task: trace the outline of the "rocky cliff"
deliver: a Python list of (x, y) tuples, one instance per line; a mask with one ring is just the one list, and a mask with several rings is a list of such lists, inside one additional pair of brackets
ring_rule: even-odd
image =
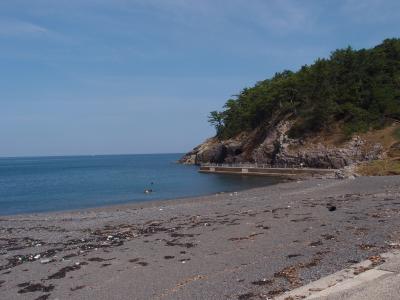
[(288, 137), (288, 132), (293, 124), (291, 121), (285, 120), (263, 128), (258, 128), (251, 132), (244, 132), (231, 139), (224, 140), (220, 140), (216, 138), (210, 138), (180, 159), (180, 163), (189, 164), (214, 163), (238, 163), (245, 162), (266, 164), (272, 167), (297, 167), (302, 166), (316, 168), (332, 168), (339, 169), (360, 162), (381, 159), (385, 156), (386, 150), (383, 144), (358, 135), (338, 143), (332, 143), (331, 139), (317, 137), (302, 139), (292, 139)]

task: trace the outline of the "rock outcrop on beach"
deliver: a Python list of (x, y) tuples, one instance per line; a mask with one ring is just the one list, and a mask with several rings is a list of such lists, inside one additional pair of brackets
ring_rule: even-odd
[(330, 168), (339, 169), (360, 162), (381, 159), (385, 156), (385, 149), (381, 142), (372, 142), (361, 136), (357, 135), (345, 141), (335, 145), (325, 141), (321, 138), (299, 139), (293, 139), (288, 137), (287, 133), (291, 127), (291, 121), (282, 121), (277, 124), (268, 128), (259, 128), (249, 133), (242, 133), (234, 138), (225, 140), (220, 140), (215, 137), (207, 140), (182, 157), (180, 162), (186, 164), (219, 163), (252, 163), (265, 164), (272, 167), (297, 167), (302, 166), (316, 168)]

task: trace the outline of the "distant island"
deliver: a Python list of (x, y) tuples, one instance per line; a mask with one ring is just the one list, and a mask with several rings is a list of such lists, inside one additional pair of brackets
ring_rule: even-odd
[(296, 72), (286, 70), (276, 74), (271, 78), (256, 83), (253, 87), (244, 89), (233, 99), (229, 99), (224, 106), (224, 110), (210, 112), (209, 121), (216, 129), (216, 136), (205, 141), (183, 157), (180, 162), (188, 164), (215, 163), (238, 163), (245, 162), (266, 164), (272, 167), (295, 167), (300, 166), (319, 168), (339, 168), (351, 167), (353, 172), (368, 175), (381, 175), (400, 174), (400, 39), (393, 38), (385, 40), (374, 48), (355, 50), (350, 47), (334, 51), (328, 59), (318, 59), (311, 65), (306, 65)]

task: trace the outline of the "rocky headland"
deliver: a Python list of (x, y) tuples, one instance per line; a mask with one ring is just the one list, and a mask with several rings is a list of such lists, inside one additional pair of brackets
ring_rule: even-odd
[(276, 124), (257, 129), (251, 132), (244, 132), (233, 138), (224, 140), (214, 137), (207, 140), (182, 157), (180, 162), (186, 164), (219, 163), (254, 163), (263, 164), (273, 167), (294, 167), (327, 168), (340, 169), (357, 165), (363, 163), (395, 157), (395, 153), (400, 147), (400, 143), (395, 138), (391, 138), (399, 126), (395, 124), (384, 130), (378, 130), (345, 139), (340, 133), (327, 136), (321, 135), (308, 138), (293, 139), (288, 136), (292, 123), (288, 121), (281, 121)]
[(257, 82), (254, 86), (245, 88), (238, 94), (227, 100), (221, 111), (211, 111), (208, 121), (216, 128), (216, 135), (195, 148), (181, 159), (181, 163), (190, 164), (215, 163), (256, 163), (274, 167), (301, 167), (341, 169), (347, 167), (359, 168), (364, 175), (387, 175), (400, 174), (400, 105), (399, 101), (400, 39), (387, 39), (373, 48), (356, 50), (349, 48), (335, 50), (327, 59), (317, 59), (312, 65), (305, 65), (295, 72), (287, 70), (276, 73), (270, 78)]

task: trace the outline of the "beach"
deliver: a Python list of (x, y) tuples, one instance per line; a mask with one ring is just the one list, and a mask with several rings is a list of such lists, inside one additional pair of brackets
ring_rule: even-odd
[(342, 269), (362, 260), (372, 258), (379, 263), (378, 254), (400, 248), (400, 176), (358, 177), (354, 179), (312, 179), (295, 181), (242, 191), (185, 199), (129, 204), (63, 212), (6, 216), (0, 217), (0, 299), (248, 299), (268, 299)]

